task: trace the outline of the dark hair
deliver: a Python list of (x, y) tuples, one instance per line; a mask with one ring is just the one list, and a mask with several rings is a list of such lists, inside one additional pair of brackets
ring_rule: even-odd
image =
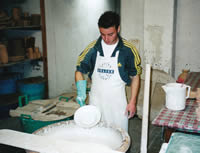
[(98, 21), (98, 26), (104, 28), (108, 28), (114, 26), (116, 27), (116, 29), (119, 27), (120, 23), (120, 17), (117, 13), (110, 11), (106, 11), (108, 12), (104, 12), (100, 17)]

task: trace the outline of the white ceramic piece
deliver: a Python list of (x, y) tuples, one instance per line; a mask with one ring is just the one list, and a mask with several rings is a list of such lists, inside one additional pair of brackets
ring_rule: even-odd
[(32, 150), (31, 153), (36, 153), (32, 151), (37, 151), (37, 153), (85, 153), (123, 153), (118, 151), (117, 151), (110, 148), (110, 147), (103, 144), (99, 144), (90, 142), (84, 142), (86, 143), (81, 142), (77, 142), (60, 139), (55, 137), (47, 136), (43, 136), (15, 131), (14, 130), (2, 129), (4, 130), (0, 130), (0, 144), (3, 144), (12, 146), (25, 149), (28, 150)]
[(101, 113), (99, 109), (95, 106), (91, 105), (87, 105), (87, 106), (80, 107), (75, 113), (74, 116), (74, 120), (77, 125), (84, 128), (90, 128), (94, 126), (100, 121), (101, 117)]
[(190, 90), (191, 87), (187, 85), (178, 83), (169, 83), (161, 87), (164, 89), (164, 90), (166, 94), (166, 107), (171, 110), (181, 110), (185, 109), (185, 107), (186, 99), (189, 98)]

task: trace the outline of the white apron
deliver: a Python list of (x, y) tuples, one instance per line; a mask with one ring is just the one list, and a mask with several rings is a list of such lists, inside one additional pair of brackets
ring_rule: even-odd
[(128, 118), (125, 114), (125, 112), (127, 104), (125, 90), (125, 83), (121, 78), (119, 72), (117, 62), (118, 64), (118, 58), (119, 52), (118, 50), (115, 57), (103, 57), (99, 55), (99, 52), (97, 52), (96, 64), (95, 65), (94, 71), (92, 75), (92, 82), (90, 94), (89, 103), (96, 106), (101, 110), (102, 116), (101, 120), (109, 124), (122, 128), (128, 132)]

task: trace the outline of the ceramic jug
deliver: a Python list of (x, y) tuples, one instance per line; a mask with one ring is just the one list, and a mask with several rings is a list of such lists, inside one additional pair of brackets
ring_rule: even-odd
[[(187, 85), (179, 83), (169, 83), (161, 87), (164, 89), (164, 90), (166, 94), (166, 102), (165, 104), (168, 109), (173, 110), (181, 110), (185, 109), (185, 107), (186, 99), (189, 98), (189, 95), (191, 87)], [(186, 93), (187, 91), (187, 95)]]

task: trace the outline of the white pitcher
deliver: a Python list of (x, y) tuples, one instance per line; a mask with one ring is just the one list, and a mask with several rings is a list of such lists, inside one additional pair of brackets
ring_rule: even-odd
[[(166, 94), (166, 102), (165, 104), (168, 109), (173, 110), (181, 110), (185, 109), (186, 100), (189, 96), (190, 91), (191, 87), (187, 85), (179, 83), (169, 83), (161, 87), (164, 89), (164, 90)], [(186, 88), (187, 90), (187, 96), (186, 93)]]

